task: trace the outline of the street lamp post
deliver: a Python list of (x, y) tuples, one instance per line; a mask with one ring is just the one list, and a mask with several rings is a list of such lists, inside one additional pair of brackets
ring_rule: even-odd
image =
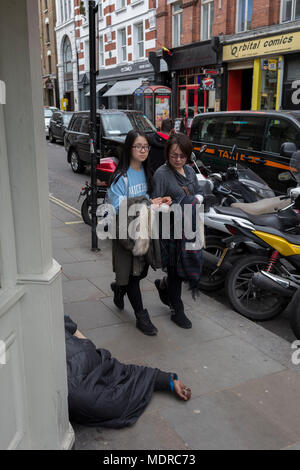
[(97, 162), (97, 129), (96, 118), (97, 120), (96, 111), (96, 77), (97, 73), (96, 66), (96, 22), (95, 20), (98, 9), (97, 3), (93, 0), (89, 0), (89, 44), (90, 66), (90, 127), (89, 125), (90, 143), (91, 169), (92, 204), (91, 206), (92, 224), (92, 251), (99, 251), (97, 233), (96, 231), (97, 227), (97, 176), (96, 172)]

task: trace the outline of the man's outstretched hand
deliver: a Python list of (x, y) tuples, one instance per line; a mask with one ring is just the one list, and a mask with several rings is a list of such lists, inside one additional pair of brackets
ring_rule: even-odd
[(174, 380), (174, 388), (176, 393), (181, 399), (186, 401), (190, 399), (191, 397), (191, 390), (187, 387), (179, 380)]

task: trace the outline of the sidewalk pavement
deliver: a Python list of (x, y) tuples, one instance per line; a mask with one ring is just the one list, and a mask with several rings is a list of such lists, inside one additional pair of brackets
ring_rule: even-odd
[(293, 366), (291, 344), (203, 294), (195, 303), (186, 289), (183, 296), (187, 314), (194, 324), (191, 330), (180, 329), (169, 319), (169, 309), (160, 302), (154, 284), (155, 278), (163, 276), (162, 272), (150, 271), (147, 279), (141, 281), (144, 303), (159, 331), (158, 337), (146, 337), (136, 329), (134, 316), (126, 299), (124, 312), (120, 312), (113, 304), (110, 284), (113, 280), (110, 241), (99, 242), (100, 252), (96, 253), (90, 252), (91, 240), (91, 229), (79, 221), (80, 217), (51, 202), (53, 251), (54, 258), (61, 264), (63, 272), (62, 283), (65, 312), (78, 324), (78, 328), (99, 347), (107, 349), (121, 362), (139, 364), (176, 372), (181, 380), (192, 389), (192, 399), (187, 403), (182, 402), (170, 393), (155, 393), (149, 406), (134, 426), (119, 430), (74, 425), (76, 436), (75, 449), (100, 450), (137, 450), (254, 449), (300, 449), (300, 366)]

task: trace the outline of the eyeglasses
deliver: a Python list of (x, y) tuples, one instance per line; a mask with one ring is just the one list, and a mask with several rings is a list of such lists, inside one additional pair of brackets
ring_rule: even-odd
[(151, 150), (150, 149), (151, 147), (147, 145), (144, 145), (138, 144), (131, 147), (134, 148), (139, 151), (143, 150), (147, 152)]
[(183, 154), (170, 153), (169, 155), (171, 159), (172, 158), (174, 160), (180, 159), (181, 160), (186, 160), (187, 158), (187, 156)]

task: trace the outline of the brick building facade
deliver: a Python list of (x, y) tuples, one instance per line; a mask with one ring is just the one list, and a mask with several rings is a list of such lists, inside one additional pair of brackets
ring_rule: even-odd
[[(165, 61), (167, 65), (161, 75), (163, 83), (171, 83), (174, 98), (173, 115), (185, 117), (190, 121), (195, 113), (223, 109), (272, 109), (289, 108), (295, 106), (295, 90), (298, 75), (300, 81), (299, 59), (300, 43), (298, 35), (300, 14), (300, 0), (208, 0), (159, 0), (156, 14), (157, 30), (157, 39), (156, 66), (156, 71), (160, 72), (161, 60)], [(203, 77), (211, 78), (216, 86), (211, 90), (206, 90), (203, 84)], [(163, 46), (171, 50), (171, 54), (161, 50)], [(238, 51), (234, 56), (230, 51)]]
[(56, 40), (54, 29), (56, 24), (56, 11), (55, 0), (39, 0), (38, 4), (39, 8), (40, 43), (41, 43), (42, 74), (43, 82), (43, 90), (44, 106), (58, 106), (59, 102), (57, 78), (57, 63)]

